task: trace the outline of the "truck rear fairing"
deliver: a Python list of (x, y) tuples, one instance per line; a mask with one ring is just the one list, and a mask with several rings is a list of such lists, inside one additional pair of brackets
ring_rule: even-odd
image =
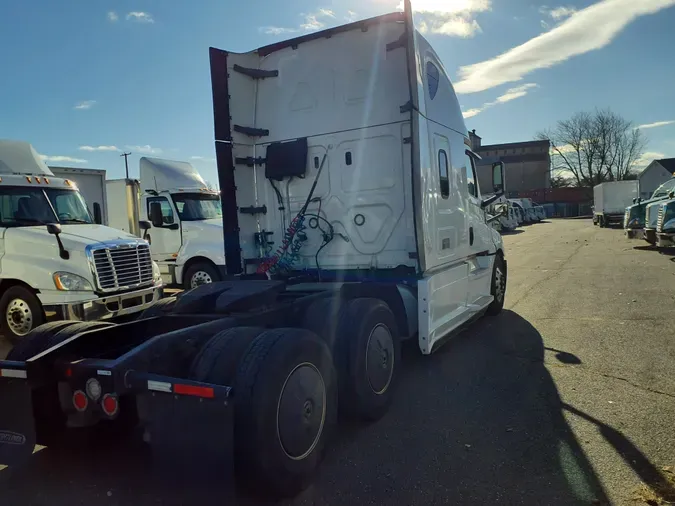
[[(410, 110), (401, 109), (410, 100), (405, 49), (387, 50), (387, 44), (398, 40), (406, 34), (401, 15), (391, 15), (356, 24), (327, 38), (316, 38), (297, 45), (265, 48), (246, 54), (227, 53), (212, 49), (212, 71), (216, 76), (225, 72), (216, 65), (227, 64), (227, 93), (232, 97), (228, 104), (230, 120), (222, 126), (215, 94), (220, 90), (214, 79), (214, 104), (217, 124), (217, 146), (231, 141), (232, 155), (219, 156), (219, 168), (234, 162), (233, 172), (236, 189), (223, 198), (236, 200), (237, 210), (231, 209), (229, 219), (237, 217), (243, 272), (254, 273), (259, 261), (277, 249), (289, 224), (303, 206), (323, 162), (323, 167), (307, 211), (315, 219), (307, 219), (305, 231), (306, 237), (293, 268), (299, 270), (316, 270), (318, 265), (324, 271), (374, 270), (405, 268), (414, 274), (417, 266), (412, 191)], [(268, 179), (270, 165), (280, 165), (269, 144), (290, 142), (307, 138), (306, 156), (302, 152), (299, 171)], [(324, 245), (328, 225), (332, 224), (333, 238)], [(246, 69), (254, 69), (265, 78), (253, 78)], [(221, 179), (221, 191), (226, 192), (229, 184)], [(234, 274), (237, 270), (227, 258), (228, 269)], [(274, 244), (265, 245), (261, 237)]]

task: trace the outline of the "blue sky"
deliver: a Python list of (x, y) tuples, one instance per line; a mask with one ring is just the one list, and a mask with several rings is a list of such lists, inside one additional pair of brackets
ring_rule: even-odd
[[(138, 158), (144, 154), (190, 161), (211, 181), (216, 182), (208, 46), (240, 52), (319, 29), (396, 10), (401, 0), (248, 0), (244, 3), (224, 0), (65, 0), (6, 0), (0, 20), (0, 68), (0, 138), (29, 140), (50, 164), (107, 169), (109, 178), (124, 177), (122, 150), (130, 151), (131, 177), (138, 175)], [(675, 0), (420, 0), (413, 0), (418, 23), (438, 52), (458, 91), (468, 129), (475, 128), (485, 144), (529, 140), (539, 131), (580, 110), (610, 107), (642, 128), (649, 141), (647, 158), (675, 156), (675, 68), (672, 51), (675, 46)]]

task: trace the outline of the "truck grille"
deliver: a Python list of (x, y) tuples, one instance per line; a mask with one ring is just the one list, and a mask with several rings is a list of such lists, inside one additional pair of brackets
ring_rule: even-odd
[(630, 214), (630, 210), (626, 210), (624, 217), (623, 227), (624, 229), (627, 228)]
[(651, 225), (650, 218), (650, 214), (651, 206), (647, 205), (645, 209), (645, 227), (647, 228), (651, 228), (650, 225)]
[(153, 282), (153, 270), (149, 244), (127, 243), (118, 244), (107, 244), (99, 248), (93, 247), (90, 251), (98, 287), (102, 291), (107, 292), (133, 288)]
[(656, 230), (659, 232), (662, 232), (664, 220), (664, 215), (665, 207), (667, 207), (663, 205), (659, 205), (658, 215), (657, 222)]

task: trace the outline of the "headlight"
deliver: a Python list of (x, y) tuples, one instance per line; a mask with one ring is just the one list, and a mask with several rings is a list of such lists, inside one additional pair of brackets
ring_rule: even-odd
[(53, 278), (56, 288), (63, 291), (93, 291), (92, 285), (86, 278), (72, 273), (64, 272), (57, 272), (53, 274)]
[(161, 274), (159, 266), (154, 260), (152, 263), (153, 267), (153, 280), (158, 282), (161, 278)]

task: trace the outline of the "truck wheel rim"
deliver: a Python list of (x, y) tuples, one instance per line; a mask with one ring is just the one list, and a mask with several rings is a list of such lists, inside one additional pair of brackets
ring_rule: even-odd
[(309, 456), (318, 444), (324, 427), (326, 411), (326, 387), (321, 373), (313, 364), (306, 362), (295, 367), (288, 375), (280, 393), (277, 411), (277, 435), (282, 448), (288, 457), (293, 460), (302, 460)]
[(201, 285), (205, 284), (212, 283), (212, 278), (207, 272), (203, 271), (198, 271), (192, 276), (191, 283), (191, 288), (195, 288)]
[(389, 329), (386, 325), (378, 324), (371, 332), (368, 340), (366, 352), (366, 374), (371, 388), (375, 394), (380, 395), (384, 393), (390, 385), (393, 374), (395, 363), (394, 345), (393, 338)]
[(33, 317), (32, 312), (28, 304), (23, 299), (13, 299), (9, 304), (6, 311), (6, 320), (9, 327), (13, 333), (19, 336), (23, 336), (29, 333), (32, 328), (33, 322)]
[(495, 272), (495, 297), (499, 303), (504, 299), (505, 289), (505, 282), (504, 275), (501, 269), (497, 265)]

